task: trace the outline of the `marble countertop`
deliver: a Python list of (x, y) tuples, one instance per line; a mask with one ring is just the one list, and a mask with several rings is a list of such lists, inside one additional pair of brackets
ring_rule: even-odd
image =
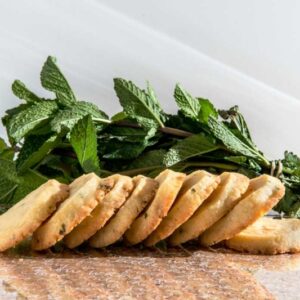
[(281, 299), (300, 299), (298, 291), (298, 283), (300, 272), (300, 254), (271, 256), (239, 254), (221, 248), (208, 250), (200, 249), (169, 249), (165, 252), (157, 249), (149, 250), (118, 248), (108, 250), (89, 250), (88, 252), (36, 253), (16, 254), (12, 252), (0, 255), (0, 299), (134, 299)]

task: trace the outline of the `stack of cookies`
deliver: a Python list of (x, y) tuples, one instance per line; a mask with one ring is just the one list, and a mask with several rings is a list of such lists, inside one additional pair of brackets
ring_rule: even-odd
[(120, 240), (129, 245), (143, 244), (147, 246), (153, 246), (163, 240), (174, 247), (192, 240), (198, 240), (200, 245), (208, 247), (222, 242), (232, 249), (254, 253), (271, 254), (300, 251), (300, 219), (286, 219), (280, 220), (263, 217), (283, 197), (285, 190), (283, 184), (276, 178), (266, 174), (250, 180), (242, 174), (227, 172), (220, 175), (213, 175), (201, 169), (188, 175), (166, 169), (154, 179), (140, 175), (132, 178), (118, 174), (105, 178), (100, 178), (94, 173), (83, 175), (72, 182), (69, 186), (51, 179), (0, 216), (0, 252), (15, 246), (24, 239), (30, 238), (33, 250), (45, 250), (62, 240), (67, 247), (74, 248), (86, 242), (92, 247), (99, 248), (109, 246)]

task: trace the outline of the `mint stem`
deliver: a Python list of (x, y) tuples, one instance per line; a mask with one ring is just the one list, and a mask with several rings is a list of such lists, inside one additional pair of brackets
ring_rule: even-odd
[(96, 122), (108, 124), (111, 124), (112, 122), (112, 121), (108, 119), (96, 118), (93, 117), (92, 120)]
[[(210, 162), (186, 162), (188, 163), (184, 163), (185, 168), (188, 167), (210, 167), (224, 170), (233, 171), (238, 169), (238, 166), (233, 164), (218, 163)], [(142, 168), (133, 169), (121, 172), (119, 173), (122, 175), (133, 176), (139, 174), (143, 174), (143, 173), (152, 171), (156, 169), (163, 168), (167, 168), (166, 166), (160, 165), (153, 165), (155, 166), (151, 166)]]
[(133, 169), (121, 172), (118, 173), (122, 175), (132, 176), (145, 173), (145, 172), (149, 172), (158, 168), (161, 168), (165, 166), (157, 165), (159, 166), (153, 166), (141, 168)]
[(174, 128), (168, 127), (163, 127), (159, 129), (162, 132), (168, 134), (177, 136), (182, 137), (188, 137), (192, 135), (193, 135), (193, 133), (186, 131)]
[(210, 162), (191, 162), (186, 164), (189, 167), (209, 167), (221, 169), (227, 170), (231, 170), (231, 171), (239, 169), (238, 168), (238, 166), (233, 164), (218, 163)]
[[(186, 131), (174, 128), (168, 127), (163, 127), (159, 128), (159, 131), (163, 132), (163, 133), (177, 136), (182, 137), (188, 137), (192, 135), (193, 135), (193, 133)], [(111, 123), (117, 126), (121, 126), (135, 128), (141, 128), (141, 126), (137, 124), (126, 121), (119, 121), (115, 123)]]

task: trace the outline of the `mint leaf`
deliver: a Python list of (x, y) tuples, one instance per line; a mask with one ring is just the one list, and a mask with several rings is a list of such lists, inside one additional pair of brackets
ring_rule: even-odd
[(115, 122), (121, 121), (127, 118), (127, 114), (126, 116), (125, 112), (122, 111), (116, 114), (111, 117), (111, 120)]
[(80, 165), (76, 155), (73, 150), (69, 143), (67, 148), (63, 148), (64, 144), (60, 144), (59, 147), (55, 149), (41, 161), (36, 169), (43, 175), (49, 178), (53, 178), (63, 183), (69, 183), (76, 178), (82, 175), (83, 171)]
[[(143, 174), (149, 177), (154, 178), (161, 172), (165, 169), (166, 169), (166, 167), (163, 162), (165, 156), (167, 152), (167, 151), (163, 149), (158, 149), (160, 150), (152, 150), (145, 153), (144, 153), (137, 158), (130, 164), (126, 167), (127, 171), (124, 172), (125, 175), (131, 176)], [(148, 163), (151, 162), (151, 164)]]
[(168, 151), (164, 159), (164, 164), (169, 167), (177, 163), (193, 157), (198, 156), (202, 154), (214, 151), (220, 148), (212, 139), (200, 134), (198, 134), (184, 139), (180, 141)]
[(164, 165), (163, 161), (167, 151), (163, 149), (158, 149), (160, 150), (155, 150), (149, 151), (143, 154), (133, 161), (128, 167), (129, 171), (131, 169), (136, 169), (147, 168), (151, 169), (151, 170), (155, 168), (164, 167)]
[(73, 109), (83, 116), (88, 115), (90, 115), (98, 132), (105, 128), (107, 125), (111, 123), (106, 113), (99, 109), (95, 104), (83, 101), (78, 101), (76, 106), (73, 107)]
[(253, 170), (258, 173), (259, 172), (263, 169), (262, 168), (256, 160), (249, 158), (248, 159), (248, 165), (245, 165), (245, 167), (247, 167), (251, 170)]
[(295, 154), (291, 152), (285, 151), (284, 155), (284, 159), (282, 161), (284, 167), (293, 175), (300, 176), (300, 158)]
[(78, 121), (78, 120), (87, 115), (90, 115), (95, 122), (96, 122), (98, 126), (97, 128), (100, 129), (102, 128), (104, 124), (110, 123), (108, 117), (105, 113), (98, 109), (98, 107), (94, 104), (82, 101), (77, 101), (71, 108), (67, 108), (58, 112), (51, 122), (52, 130), (59, 133), (64, 129), (68, 131), (71, 130)]
[(276, 206), (275, 206), (274, 210), (280, 213), (282, 212), (288, 215), (288, 216), (300, 218), (300, 196), (299, 191), (296, 192), (291, 189), (287, 187), (286, 186), (285, 194), (284, 196)]
[(0, 210), (5, 211), (35, 189), (48, 180), (48, 179), (37, 172), (29, 169), (23, 175), (18, 175), (16, 170), (15, 163), (4, 159), (0, 159), (0, 171), (1, 175), (0, 180)]
[(123, 159), (121, 160), (133, 159), (139, 156), (147, 147), (152, 146), (157, 143), (157, 139), (155, 135), (156, 130), (153, 128), (147, 132), (147, 134), (141, 142), (136, 142), (120, 141), (116, 139), (112, 139), (107, 142), (103, 140), (101, 141), (100, 148), (102, 151), (103, 158), (110, 159)]
[[(294, 218), (300, 218), (300, 201), (295, 203), (294, 203), (289, 210), (288, 215)], [(297, 194), (298, 196), (300, 195), (298, 194)]]
[[(160, 109), (160, 104), (157, 98), (156, 94), (154, 90), (148, 81), (147, 82), (147, 94), (151, 99), (153, 103), (155, 103)], [(162, 111), (161, 112), (162, 114)]]
[(244, 142), (247, 144), (256, 151), (259, 151), (257, 147), (253, 142), (246, 122), (244, 117), (243, 116), (240, 112), (238, 106), (233, 106), (235, 107), (232, 107), (228, 110), (219, 110), (219, 113), (222, 118), (227, 121), (228, 126), (231, 131), (239, 138)]
[(90, 114), (93, 120), (102, 123), (110, 123), (110, 122), (106, 113), (105, 113), (101, 110), (94, 104), (89, 102), (82, 101), (79, 101), (73, 106), (73, 110), (78, 111), (79, 114), (85, 115)]
[(199, 100), (193, 97), (186, 91), (182, 88), (180, 84), (176, 84), (176, 85), (174, 93), (175, 100), (181, 112), (186, 116), (193, 119), (198, 119), (200, 112), (201, 106)]
[(247, 162), (247, 157), (243, 156), (227, 156), (223, 158), (228, 161), (233, 162), (240, 165), (245, 165)]
[(15, 164), (11, 161), (4, 159), (0, 158), (0, 175), (1, 173), (0, 180), (0, 202), (1, 204), (5, 204), (9, 202), (12, 196), (12, 194), (18, 186), (19, 182), (19, 181), (15, 167)]
[(99, 161), (97, 153), (97, 136), (96, 129), (93, 123), (91, 116), (87, 115), (78, 121), (73, 128), (71, 132), (70, 138), (70, 142), (77, 156), (79, 162), (85, 172), (95, 172), (99, 171)]
[(0, 158), (3, 159), (7, 160), (12, 161), (14, 157), (14, 153), (15, 155), (13, 148), (8, 147), (8, 146), (2, 138), (0, 138)]
[(141, 142), (143, 142), (148, 135), (148, 131), (144, 129), (140, 128), (122, 127), (116, 126), (110, 126), (105, 129), (105, 130), (103, 134), (99, 135), (99, 138), (103, 138), (107, 140), (111, 139), (115, 139), (119, 141), (124, 141), (132, 143)]
[(207, 124), (209, 118), (211, 117), (218, 118), (218, 113), (213, 105), (208, 99), (200, 98), (195, 98), (192, 96), (178, 84), (177, 84), (175, 88), (174, 96), (178, 106), (182, 114), (187, 117), (200, 122), (200, 123)]
[(260, 172), (261, 170), (261, 168), (259, 164), (254, 160), (245, 156), (226, 156), (225, 155), (224, 160), (236, 163), (237, 164), (246, 168), (248, 168), (251, 170), (255, 170), (253, 171)]
[(63, 131), (70, 131), (78, 121), (81, 118), (87, 114), (84, 114), (78, 112), (78, 111), (71, 109), (66, 109), (58, 112), (52, 120), (50, 124), (52, 130), (58, 133), (60, 133)]
[(150, 95), (146, 92), (142, 90), (130, 81), (125, 80), (120, 78), (114, 78), (114, 87), (120, 102), (123, 108), (125, 113), (129, 118), (134, 119), (142, 126), (146, 128), (153, 128), (164, 127), (164, 123), (165, 117), (163, 112), (157, 100), (153, 100), (153, 94)]
[(144, 151), (147, 146), (143, 143), (132, 143), (115, 141), (111, 141), (105, 145), (105, 149), (103, 154), (103, 158), (108, 159), (119, 159), (126, 160), (133, 159), (137, 157)]
[(37, 102), (43, 100), (40, 98), (32, 92), (26, 87), (24, 83), (23, 83), (19, 80), (15, 80), (12, 85), (12, 90), (15, 96), (16, 96), (20, 99), (24, 100), (29, 103), (32, 103)]
[(72, 106), (76, 102), (76, 98), (69, 84), (64, 76), (58, 67), (56, 63), (56, 58), (49, 56), (46, 61), (42, 69), (40, 79), (41, 77), (41, 83), (44, 88), (55, 93), (59, 103), (65, 106)]
[(202, 123), (208, 124), (207, 123), (210, 117), (218, 118), (218, 113), (214, 106), (208, 99), (198, 98), (196, 99), (199, 101), (201, 109), (200, 108), (199, 119)]
[(215, 137), (222, 141), (225, 146), (226, 146), (228, 150), (236, 154), (243, 155), (256, 159), (260, 160), (262, 159), (259, 154), (254, 151), (249, 146), (244, 143), (237, 137), (220, 121), (214, 118), (209, 118), (208, 123), (209, 128)]
[(49, 154), (51, 150), (55, 148), (60, 142), (60, 138), (56, 135), (47, 135), (45, 136), (28, 136), (25, 140), (24, 144), (19, 153), (18, 157), (16, 161), (16, 166), (19, 173), (21, 173), (35, 165), (40, 162), (43, 158)]
[(15, 115), (19, 113), (24, 110), (25, 110), (31, 106), (31, 104), (27, 104), (29, 103), (25, 104), (21, 104), (18, 106), (11, 109), (5, 111), (5, 114), (2, 118), (2, 122), (5, 127), (6, 127), (10, 119)]
[(33, 170), (29, 169), (24, 173), (20, 176), (18, 178), (18, 185), (16, 189), (13, 194), (12, 198), (10, 200), (10, 204), (11, 206), (19, 201), (29, 194), (31, 192), (37, 188), (48, 180), (48, 178)]
[(166, 122), (166, 126), (169, 127), (179, 129), (193, 133), (199, 134), (197, 133), (203, 132), (203, 125), (197, 120), (186, 117), (180, 110), (177, 115), (168, 115), (168, 118)]
[(37, 102), (30, 106), (22, 110), (18, 113), (13, 115), (8, 121), (7, 125), (7, 129), (8, 135), (14, 143), (17, 143), (32, 130), (40, 126), (45, 124), (58, 108), (55, 101), (45, 100), (46, 101)]
[(34, 129), (30, 131), (29, 135), (43, 136), (44, 135), (53, 134), (52, 127), (51, 128), (51, 123), (49, 122), (45, 122), (45, 124), (43, 124)]
[(0, 153), (1, 153), (8, 148), (8, 147), (5, 142), (1, 137), (0, 140)]

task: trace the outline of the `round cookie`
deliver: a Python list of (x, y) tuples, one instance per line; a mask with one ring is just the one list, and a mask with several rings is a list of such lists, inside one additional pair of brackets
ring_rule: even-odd
[(232, 238), (226, 241), (225, 243), (229, 248), (240, 251), (255, 254), (270, 254), (293, 253), (300, 252), (300, 219), (272, 219), (268, 217), (262, 217), (253, 224)]
[(220, 182), (218, 186), (199, 208), (190, 219), (189, 219), (180, 227), (173, 234), (168, 241), (171, 245), (178, 245), (188, 241), (199, 237), (204, 231), (215, 223), (227, 213), (237, 204), (241, 197), (246, 191), (249, 185), (249, 179), (242, 174), (230, 172), (225, 172), (220, 175)]
[(171, 235), (176, 229), (191, 217), (198, 208), (217, 187), (220, 181), (220, 178), (205, 171), (201, 170), (200, 171), (196, 171), (187, 176), (183, 184), (175, 202), (173, 206), (170, 210), (166, 216), (155, 230), (146, 240), (144, 243), (147, 246), (152, 246)]
[(93, 173), (82, 176), (73, 181), (69, 186), (70, 190), (70, 195), (58, 208), (56, 212), (40, 227), (34, 232), (32, 240), (32, 248), (35, 250), (41, 250), (49, 248), (59, 241), (85, 218), (88, 216), (99, 201), (96, 197), (96, 192), (100, 183), (100, 178)]
[(251, 180), (247, 191), (245, 194), (235, 207), (226, 215), (207, 230), (200, 237), (201, 244), (205, 246), (210, 246), (224, 240), (227, 240), (233, 237), (253, 223), (276, 205), (283, 196), (286, 189), (279, 179), (268, 175), (262, 175)]
[(120, 239), (133, 222), (154, 197), (156, 193), (158, 186), (158, 182), (150, 178), (140, 175), (134, 178), (133, 177), (134, 189), (132, 193), (126, 202), (105, 226), (101, 229), (90, 239), (89, 243), (91, 246), (96, 248), (105, 247), (112, 244)]
[(132, 245), (139, 243), (146, 239), (157, 227), (160, 223), (162, 219), (166, 216), (168, 212), (176, 198), (179, 191), (184, 181), (186, 175), (185, 174), (166, 169), (166, 170), (160, 173), (155, 179), (159, 184), (157, 192), (153, 200), (149, 206), (143, 214), (135, 220), (127, 232), (126, 232), (124, 237), (127, 242)]
[[(113, 185), (112, 189), (108, 192), (104, 198), (100, 199), (98, 204), (88, 216), (64, 238), (64, 243), (70, 248), (74, 248), (78, 246), (91, 237), (108, 222), (108, 221), (123, 204), (126, 200), (131, 192), (133, 188), (133, 183), (131, 178), (117, 174), (111, 176), (105, 179), (108, 180), (113, 181)], [(99, 192), (102, 190), (98, 190), (97, 194), (100, 195)]]
[(55, 180), (49, 180), (38, 188), (29, 194), (22, 200), (20, 201), (0, 216), (0, 251), (4, 251), (9, 248), (16, 246), (20, 242), (28, 237), (55, 211), (58, 204), (68, 196), (68, 186), (60, 183)]

